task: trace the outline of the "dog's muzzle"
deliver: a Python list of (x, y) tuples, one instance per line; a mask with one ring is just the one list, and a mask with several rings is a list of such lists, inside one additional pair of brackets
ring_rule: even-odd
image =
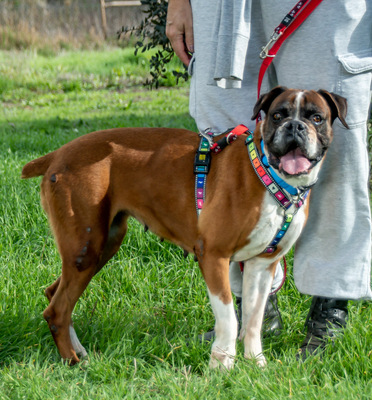
[(308, 174), (313, 167), (323, 158), (324, 152), (319, 153), (318, 149), (314, 148), (309, 141), (309, 130), (306, 124), (298, 120), (290, 120), (278, 128), (274, 135), (273, 141), (271, 146), (268, 146), (269, 154), (269, 162), (274, 168), (286, 175), (293, 176)]

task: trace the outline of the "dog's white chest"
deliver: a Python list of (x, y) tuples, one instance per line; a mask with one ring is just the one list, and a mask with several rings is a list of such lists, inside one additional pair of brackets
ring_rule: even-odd
[[(262, 253), (274, 238), (283, 225), (284, 215), (284, 211), (276, 202), (269, 193), (266, 193), (264, 199), (261, 215), (257, 224), (247, 239), (248, 239), (249, 243), (233, 255), (232, 260), (235, 261), (244, 261), (254, 257)], [(279, 246), (281, 249), (279, 256), (283, 255), (288, 252), (299, 236), (306, 220), (303, 206), (296, 212), (288, 229), (280, 242)], [(287, 212), (291, 213), (295, 213), (294, 206)]]

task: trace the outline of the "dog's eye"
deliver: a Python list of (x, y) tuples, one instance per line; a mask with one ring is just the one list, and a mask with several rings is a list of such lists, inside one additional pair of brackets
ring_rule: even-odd
[(322, 118), (319, 114), (315, 114), (314, 116), (313, 114), (312, 120), (315, 124), (319, 124), (322, 123), (323, 119)]
[(272, 119), (277, 122), (281, 120), (282, 118), (282, 114), (279, 112), (277, 112), (272, 115)]

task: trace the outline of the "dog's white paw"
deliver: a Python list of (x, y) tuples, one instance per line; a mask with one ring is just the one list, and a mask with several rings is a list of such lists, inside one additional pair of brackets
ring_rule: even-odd
[(220, 369), (225, 370), (223, 369), (229, 370), (233, 368), (234, 364), (234, 356), (230, 355), (226, 352), (219, 351), (213, 350), (211, 354), (211, 358), (210, 360), (209, 367), (213, 369)]
[(71, 324), (69, 327), (70, 339), (75, 352), (80, 359), (85, 358), (87, 357), (87, 353), (85, 349), (80, 342), (75, 331), (75, 330)]
[(263, 368), (267, 365), (267, 363), (266, 359), (262, 353), (261, 353), (256, 356), (255, 356), (250, 353), (249, 354), (245, 353), (244, 356), (245, 358), (250, 359), (256, 361), (257, 365)]

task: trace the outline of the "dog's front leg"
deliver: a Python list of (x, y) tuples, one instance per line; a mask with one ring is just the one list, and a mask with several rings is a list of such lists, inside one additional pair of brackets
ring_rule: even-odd
[(261, 333), (264, 311), (267, 299), (272, 285), (273, 277), (277, 263), (263, 257), (257, 257), (244, 263), (243, 284), (242, 313), (242, 326), (239, 338), (244, 341), (244, 354), (246, 358), (251, 358), (256, 359), (257, 363), (262, 366), (266, 365), (266, 360), (262, 352)]
[(237, 325), (237, 321), (234, 309), (229, 280), (229, 258), (219, 258), (210, 254), (204, 254), (201, 260), (199, 259), (200, 266), (206, 283), (211, 304), (215, 318), (215, 329), (216, 337), (212, 347), (210, 363), (210, 368), (224, 367), (230, 370), (233, 366), (236, 352)]

